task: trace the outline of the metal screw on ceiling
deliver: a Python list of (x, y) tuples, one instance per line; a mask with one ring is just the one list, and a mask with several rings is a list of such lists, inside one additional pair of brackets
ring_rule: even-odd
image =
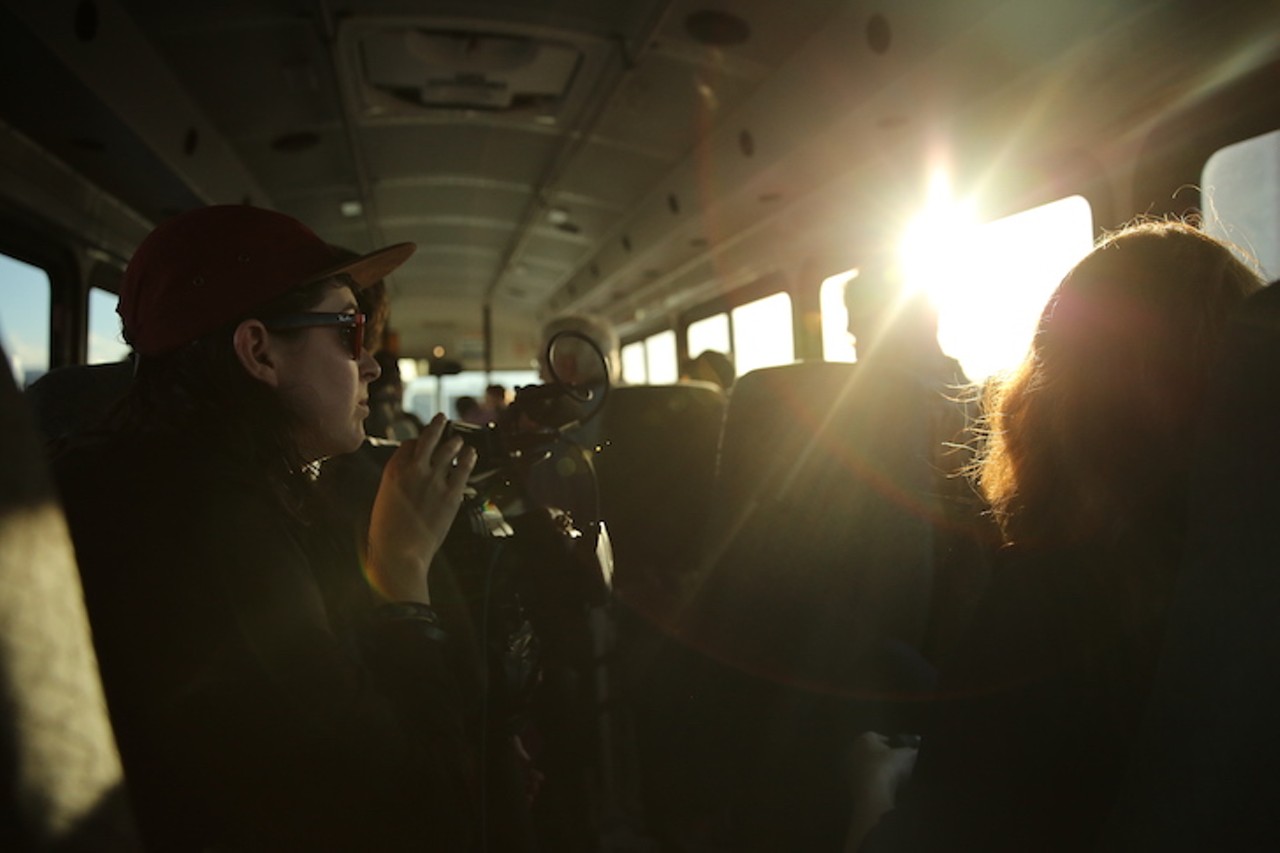
[(673, 194), (669, 194), (667, 198), (668, 206), (670, 210), (673, 214), (679, 214), (680, 210), (680, 203), (677, 195)]
[(99, 153), (105, 152), (106, 146), (102, 141), (96, 138), (79, 136), (71, 138), (70, 143), (74, 146), (83, 150)]
[(283, 134), (273, 139), (270, 144), (272, 149), (284, 153), (297, 153), (317, 146), (320, 141), (319, 135), (309, 131), (296, 132)]
[(744, 130), (740, 133), (738, 141), (740, 150), (745, 157), (752, 157), (755, 152), (755, 145), (753, 137), (749, 130)]
[(892, 42), (892, 31), (886, 18), (879, 14), (874, 14), (868, 21), (866, 28), (866, 36), (868, 44), (874, 53), (883, 54), (887, 52)]
[(750, 38), (751, 28), (745, 20), (737, 16), (718, 10), (705, 9), (690, 14), (685, 20), (685, 29), (693, 40), (703, 45), (721, 47), (745, 43)]
[(628, 235), (623, 235), (620, 240), (622, 248), (627, 252), (631, 252), (632, 248), (632, 244), (630, 239)]

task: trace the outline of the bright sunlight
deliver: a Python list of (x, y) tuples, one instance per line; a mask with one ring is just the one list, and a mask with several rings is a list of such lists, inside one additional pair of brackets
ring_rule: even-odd
[[(909, 291), (925, 291), (939, 311), (939, 340), (943, 350), (959, 360), (970, 379), (978, 381), (1016, 365), (1027, 351), (1038, 317), (1058, 282), (1091, 248), (1093, 227), (1090, 205), (1082, 196), (1072, 196), (980, 225), (968, 205), (950, 199), (944, 182), (934, 181), (926, 209), (905, 229), (900, 248), (905, 282)], [(843, 325), (842, 284), (857, 275), (855, 270), (830, 277), (823, 285), (824, 347), (828, 360), (848, 360), (851, 353), (846, 333), (841, 342), (835, 338)], [(827, 319), (829, 307), (837, 316)]]

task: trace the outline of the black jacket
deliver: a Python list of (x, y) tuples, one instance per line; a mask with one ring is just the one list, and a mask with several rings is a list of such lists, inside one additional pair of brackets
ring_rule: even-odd
[(330, 850), (468, 849), (476, 827), (476, 774), (465, 730), (462, 691), (445, 635), (423, 610), (377, 608), (359, 571), (354, 539), (315, 508), (288, 512), (261, 475), (181, 438), (119, 437), (68, 452), (55, 466), (81, 570), (96, 648), (134, 807), (150, 849), (198, 849), (217, 844), (235, 849)]

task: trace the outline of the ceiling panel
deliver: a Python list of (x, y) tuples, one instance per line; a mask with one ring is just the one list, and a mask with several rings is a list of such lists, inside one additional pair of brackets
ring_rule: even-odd
[(530, 192), (525, 188), (514, 184), (504, 185), (487, 181), (424, 180), (399, 181), (379, 181), (375, 195), (379, 215), (384, 222), (400, 221), (407, 222), (423, 217), (450, 215), (477, 220), (514, 222), (522, 215), (530, 199)]
[(488, 124), (478, 128), (463, 120), (456, 124), (370, 127), (362, 131), (361, 146), (372, 180), (394, 180), (417, 176), (451, 176), (485, 178), (493, 181), (528, 184), (542, 173), (561, 143), (555, 136)]

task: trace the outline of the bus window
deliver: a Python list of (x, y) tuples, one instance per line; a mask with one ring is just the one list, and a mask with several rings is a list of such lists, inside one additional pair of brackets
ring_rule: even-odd
[(907, 265), (908, 286), (918, 286), (928, 291), (939, 311), (939, 341), (944, 351), (958, 359), (971, 380), (979, 381), (999, 371), (1015, 367), (1027, 351), (1045, 303), (1068, 270), (1091, 250), (1093, 237), (1092, 210), (1082, 196), (1071, 196), (981, 225), (966, 233), (948, 235), (944, 243), (946, 251), (930, 255), (927, 241), (920, 247), (933, 262), (916, 266), (913, 271), (922, 278), (912, 281), (913, 266)]
[[(909, 230), (902, 244), (902, 259), (908, 291), (925, 290), (939, 311), (939, 342), (943, 351), (959, 360), (970, 380), (980, 381), (999, 371), (1011, 368), (1025, 355), (1043, 307), (1065, 273), (1092, 248), (1092, 210), (1084, 197), (1072, 196), (984, 224), (964, 226), (961, 214), (939, 210), (921, 216)], [(844, 286), (856, 278), (856, 269), (827, 278), (822, 284), (820, 301), (823, 318), (824, 359), (831, 361), (852, 361), (854, 355), (843, 298)]]
[(647, 382), (648, 375), (646, 365), (645, 348), (642, 340), (623, 346), (621, 350), (622, 376), (625, 381), (631, 384), (643, 384)]
[(676, 340), (675, 331), (667, 330), (651, 336), (644, 341), (645, 347), (647, 380), (651, 384), (667, 384), (674, 383), (679, 379), (678, 370)]
[(857, 270), (850, 270), (827, 278), (822, 282), (819, 293), (823, 349), (823, 357), (826, 362), (855, 362), (855, 354), (852, 339), (848, 329), (848, 314), (844, 299), (845, 284), (857, 277)]
[(733, 334), (733, 352), (737, 374), (742, 375), (753, 369), (792, 363), (795, 359), (794, 338), (791, 299), (787, 293), (776, 293), (733, 309), (731, 315)]
[(1280, 277), (1280, 129), (1270, 133), (1231, 145), (1218, 151), (1209, 158), (1202, 173), (1201, 181), (1205, 202), (1205, 229), (1212, 235), (1240, 247), (1251, 263), (1255, 258), (1264, 276), (1269, 280)]
[(426, 372), (427, 364), (410, 358), (400, 358), (398, 362), (403, 388), (402, 408), (426, 423), (439, 411), (451, 419), (457, 417), (456, 404), (459, 397), (470, 396), (483, 403), (486, 386), (493, 384), (502, 385), (507, 390), (509, 401), (516, 388), (539, 383), (537, 370), (497, 370), (487, 373), (477, 369), (444, 376), (431, 376)]
[(689, 324), (686, 331), (687, 352), (692, 359), (708, 349), (732, 355), (731, 333), (728, 313), (721, 313), (710, 316)]
[(0, 340), (9, 359), (9, 367), (19, 388), (25, 387), (48, 370), (51, 292), (49, 276), (43, 269), (0, 254), (0, 313)]
[(123, 360), (129, 351), (128, 345), (123, 342), (122, 325), (120, 318), (116, 311), (118, 299), (116, 295), (99, 288), (91, 288), (89, 293), (88, 308), (88, 345), (87, 352), (89, 364), (114, 362)]

